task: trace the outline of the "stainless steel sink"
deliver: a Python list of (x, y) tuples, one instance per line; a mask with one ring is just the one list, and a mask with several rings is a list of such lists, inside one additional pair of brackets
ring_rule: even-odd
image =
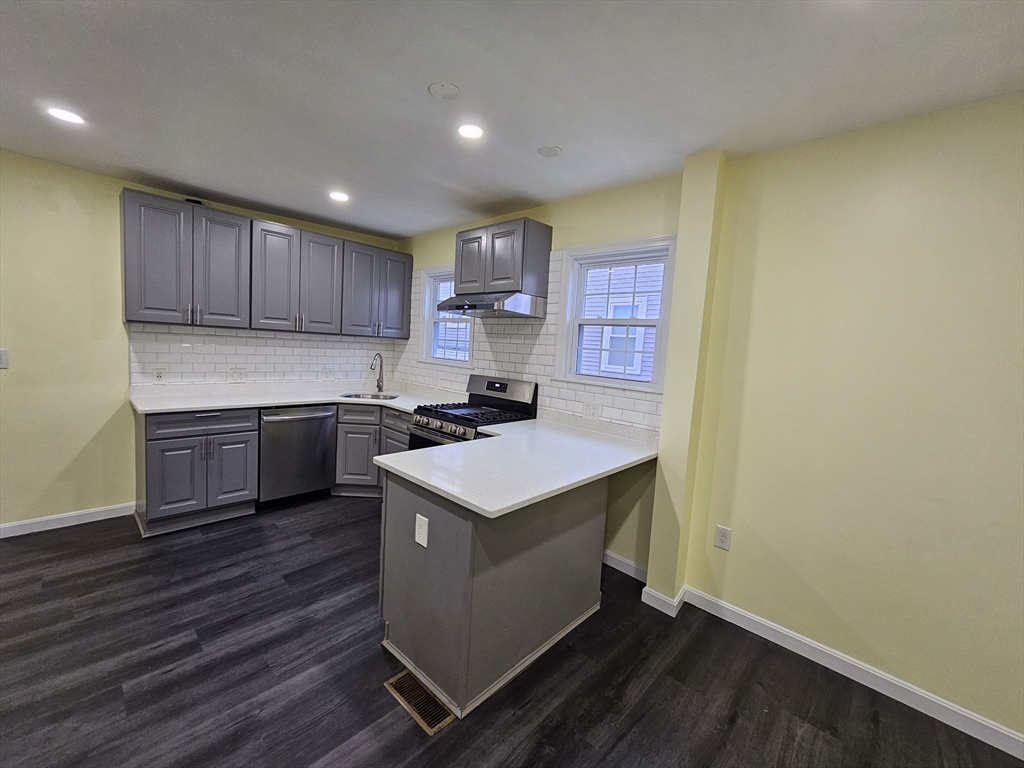
[(374, 400), (391, 400), (396, 399), (400, 396), (393, 394), (369, 393), (347, 393), (342, 395), (343, 398), (348, 398)]

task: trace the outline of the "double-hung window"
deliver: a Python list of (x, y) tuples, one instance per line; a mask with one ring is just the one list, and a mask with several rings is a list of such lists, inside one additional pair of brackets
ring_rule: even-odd
[(439, 303), (451, 297), (454, 293), (454, 274), (452, 270), (425, 272), (424, 319), (425, 323), (424, 344), (424, 360), (467, 366), (472, 365), (473, 318), (450, 312), (439, 312), (436, 308)]
[(568, 311), (563, 331), (562, 356), (563, 376), (573, 380), (588, 380), (592, 383), (659, 391), (661, 387), (667, 314), (671, 281), (671, 261), (675, 238), (660, 238), (653, 240), (594, 248), (567, 250), (564, 255), (568, 294)]

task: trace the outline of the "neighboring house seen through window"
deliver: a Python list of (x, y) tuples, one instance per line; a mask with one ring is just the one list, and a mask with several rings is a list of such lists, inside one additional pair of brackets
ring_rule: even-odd
[(472, 318), (449, 312), (438, 312), (436, 306), (454, 294), (454, 275), (450, 272), (444, 273), (424, 274), (427, 287), (425, 299), (425, 359), (463, 365), (471, 365), (472, 341)]

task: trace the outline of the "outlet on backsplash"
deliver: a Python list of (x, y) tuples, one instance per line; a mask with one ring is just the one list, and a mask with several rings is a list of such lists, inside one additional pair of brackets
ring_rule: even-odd
[(335, 379), (335, 372), (334, 368), (328, 366), (323, 368), (322, 375), (323, 380), (332, 381)]
[(246, 380), (246, 373), (245, 369), (237, 368), (229, 369), (229, 381), (232, 383), (244, 383)]
[(591, 402), (587, 402), (583, 404), (583, 417), (587, 419), (597, 419), (599, 416), (599, 405)]
[(166, 380), (167, 368), (153, 368), (151, 371), (153, 384), (165, 384)]

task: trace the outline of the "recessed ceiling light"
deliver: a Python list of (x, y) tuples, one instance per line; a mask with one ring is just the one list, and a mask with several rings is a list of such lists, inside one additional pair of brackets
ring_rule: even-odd
[(60, 108), (48, 108), (48, 114), (55, 118), (68, 122), (76, 124), (82, 124), (86, 121), (77, 114)]
[(349, 195), (343, 192), (339, 191), (333, 191), (329, 193), (330, 198), (336, 201), (344, 202), (349, 200)]
[(482, 137), (483, 131), (480, 126), (473, 124), (464, 124), (459, 127), (458, 132), (460, 135), (466, 138), (475, 139)]

